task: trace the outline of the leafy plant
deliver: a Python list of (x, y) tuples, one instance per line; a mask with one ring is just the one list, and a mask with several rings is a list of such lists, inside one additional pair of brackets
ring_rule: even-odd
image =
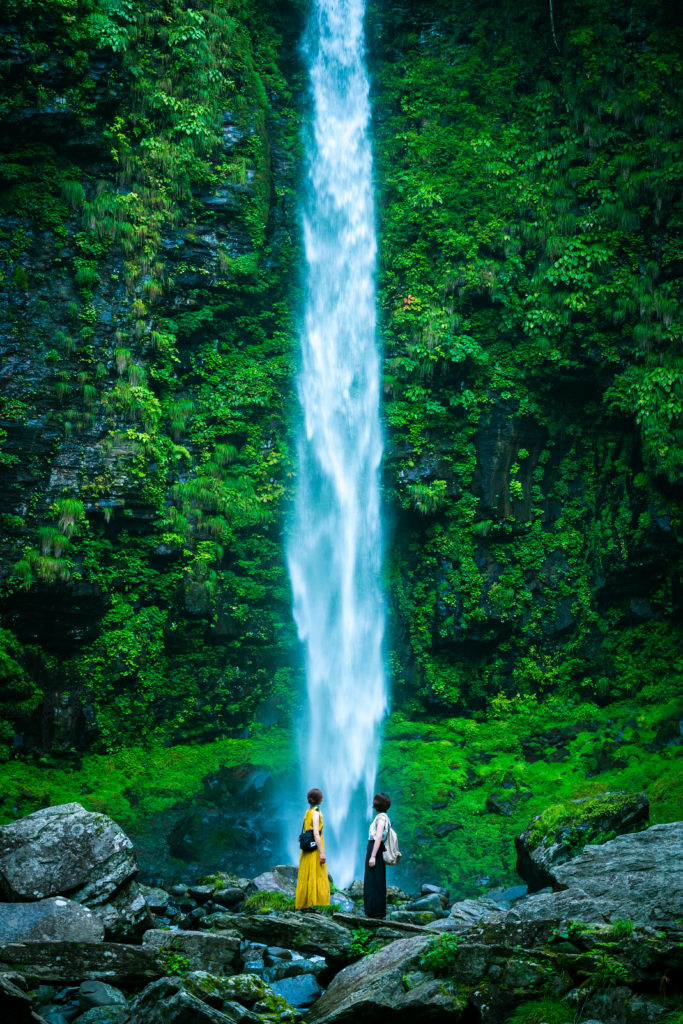
[(445, 933), (432, 940), (430, 944), (420, 957), (420, 965), (423, 969), (431, 972), (440, 977), (447, 977), (452, 976), (456, 967), (460, 951), (459, 947), (460, 943), (456, 935)]

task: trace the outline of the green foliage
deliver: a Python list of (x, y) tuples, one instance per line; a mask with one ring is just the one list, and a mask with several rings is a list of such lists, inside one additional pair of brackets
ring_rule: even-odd
[[(444, 713), (483, 708), (501, 690), (506, 694), (580, 691), (602, 702), (627, 696), (660, 679), (630, 637), (633, 611), (612, 582), (633, 574), (654, 614), (641, 628), (673, 632), (665, 655), (679, 677), (680, 639), (674, 581), (677, 554), (663, 583), (644, 575), (648, 537), (681, 519), (666, 483), (681, 478), (679, 95), (673, 83), (681, 60), (665, 14), (649, 0), (639, 0), (640, 29), (628, 15), (585, 4), (563, 14), (561, 54), (532, 40), (548, 32), (547, 10), (486, 2), (474, 8), (439, 3), (388, 9), (374, 4), (368, 24), (377, 54), (374, 70), (383, 108), (375, 143), (380, 184), (380, 316), (386, 350), (384, 396), (391, 452), (386, 493), (397, 523), (389, 555), (389, 600), (395, 635), (406, 638), (398, 656), (393, 688), (406, 709)], [(616, 651), (630, 645), (639, 651), (633, 666)]]
[(633, 922), (630, 920), (617, 919), (612, 922), (611, 929), (611, 937), (617, 941), (631, 937), (634, 930)]
[(377, 951), (383, 945), (382, 941), (375, 938), (373, 932), (360, 926), (352, 931), (352, 935), (351, 942), (349, 946), (349, 957), (352, 961), (357, 960), (370, 955)]
[[(469, 718), (441, 718), (418, 722), (395, 712), (385, 730), (378, 781), (392, 796), (392, 818), (403, 846), (411, 852), (406, 864), (410, 881), (419, 881), (427, 871), (462, 896), (473, 896), (498, 885), (516, 884), (514, 837), (531, 826), (541, 836), (555, 836), (560, 831), (579, 848), (588, 840), (602, 841), (600, 817), (626, 799), (616, 794), (644, 791), (650, 802), (650, 820), (654, 823), (678, 819), (682, 797), (679, 746), (662, 747), (653, 742), (665, 722), (677, 721), (682, 709), (680, 699), (642, 707), (627, 701), (601, 709), (589, 703), (577, 704), (550, 697), (543, 702), (526, 700), (500, 717), (479, 721)], [(591, 767), (619, 737), (618, 758), (595, 771)], [(508, 804), (505, 814), (487, 809), (487, 797), (494, 795)], [(543, 827), (531, 819), (540, 814)]]
[(558, 999), (548, 998), (526, 1001), (517, 1006), (511, 1015), (506, 1018), (505, 1024), (564, 1024), (572, 1015), (565, 1003)]
[(163, 948), (157, 955), (157, 960), (167, 975), (172, 975), (183, 976), (189, 973), (190, 965), (188, 958), (181, 954), (176, 952), (171, 948)]
[(438, 977), (451, 977), (455, 975), (457, 968), (459, 952), (459, 938), (455, 935), (443, 934), (433, 939), (420, 958), (420, 967), (434, 974)]
[(295, 909), (295, 902), (294, 898), (285, 894), (280, 892), (261, 891), (252, 894), (245, 899), (243, 907), (244, 911), (250, 913), (265, 913), (273, 911), (278, 912), (283, 912), (290, 911)]
[(232, 767), (245, 764), (262, 765), (267, 771), (290, 770), (294, 764), (283, 760), (283, 750), (292, 750), (291, 735), (275, 727), (261, 733), (255, 728), (250, 739), (221, 739), (199, 745), (178, 743), (171, 748), (160, 743), (141, 746), (133, 743), (110, 754), (85, 754), (79, 762), (53, 765), (13, 760), (1, 766), (0, 823), (4, 824), (43, 806), (79, 801), (89, 810), (110, 814), (125, 830), (134, 833), (150, 817), (193, 797), (201, 790), (203, 777), (223, 766)]

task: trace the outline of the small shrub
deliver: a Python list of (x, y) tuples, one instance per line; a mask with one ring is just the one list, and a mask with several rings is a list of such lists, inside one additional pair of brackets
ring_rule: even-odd
[(459, 938), (454, 935), (443, 934), (432, 941), (420, 959), (420, 966), (438, 976), (445, 977), (452, 975), (458, 955)]
[(190, 963), (188, 958), (170, 949), (162, 949), (156, 958), (167, 974), (182, 976), (188, 973), (190, 969)]
[(352, 931), (352, 940), (349, 949), (349, 954), (352, 959), (356, 960), (369, 955), (377, 951), (381, 944), (374, 937), (371, 931), (362, 927), (360, 927)]
[(611, 933), (612, 938), (616, 940), (624, 939), (629, 937), (633, 934), (634, 928), (633, 921), (626, 919), (618, 919), (612, 922)]

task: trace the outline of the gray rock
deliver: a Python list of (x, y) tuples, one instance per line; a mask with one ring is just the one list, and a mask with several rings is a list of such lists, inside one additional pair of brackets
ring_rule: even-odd
[(130, 880), (104, 902), (91, 904), (94, 912), (101, 920), (104, 926), (106, 937), (120, 941), (135, 941), (147, 930), (154, 927), (155, 921), (143, 894), (136, 881)]
[(171, 901), (171, 895), (163, 889), (139, 884), (139, 890), (151, 911), (156, 914), (165, 914), (168, 909), (169, 902)]
[(362, 880), (355, 880), (347, 887), (346, 891), (351, 899), (355, 901), (363, 899), (364, 893), (364, 884)]
[(437, 917), (441, 917), (441, 908), (439, 907), (438, 915), (430, 910), (397, 909), (388, 911), (386, 919), (389, 922), (408, 923), (416, 926), (420, 926), (428, 924), (434, 921)]
[(206, 928), (222, 930), (234, 930), (236, 916), (234, 913), (220, 912), (205, 915), (202, 919), (202, 927)]
[(255, 889), (250, 879), (226, 873), (219, 873), (211, 877), (207, 884), (211, 884), (212, 888), (211, 899), (217, 905), (229, 908), (242, 901), (249, 892)]
[(17, 942), (37, 940), (49, 941), (60, 940), (64, 941), (97, 942), (104, 938), (104, 926), (97, 916), (88, 908), (64, 897), (54, 897), (31, 903), (22, 903), (0, 904), (0, 942)]
[(527, 881), (532, 892), (549, 885), (556, 887), (553, 876), (553, 868), (571, 860), (589, 843), (608, 833), (627, 834), (647, 821), (649, 816), (649, 803), (645, 794), (606, 793), (599, 796), (571, 802), (566, 806), (574, 812), (565, 814), (559, 818), (559, 823), (543, 831), (543, 814), (531, 820), (529, 828), (515, 838), (515, 846), (517, 853), (517, 872)]
[(228, 1016), (185, 989), (181, 981), (169, 978), (162, 978), (146, 987), (134, 1001), (130, 1011), (130, 1024), (227, 1024), (236, 1018)]
[(195, 931), (174, 931), (157, 929), (146, 932), (142, 938), (143, 948), (152, 952), (162, 963), (172, 955), (184, 958), (187, 962), (188, 969), (205, 971), (220, 976), (228, 976), (234, 974), (240, 965), (240, 938), (237, 933), (222, 932), (218, 934)]
[(114, 821), (105, 815), (86, 811), (80, 804), (72, 803), (43, 809), (0, 828), (0, 891), (11, 902), (31, 901), (67, 893), (71, 899), (90, 908), (100, 917), (104, 925), (106, 937), (124, 940), (135, 938), (154, 923), (149, 909), (133, 877), (137, 869), (132, 842)]
[(200, 904), (206, 903), (210, 899), (212, 899), (214, 891), (214, 885), (197, 885), (189, 887), (189, 895)]
[(307, 974), (318, 976), (326, 970), (327, 964), (325, 958), (316, 955), (307, 957), (295, 951), (280, 949), (274, 951), (272, 947), (264, 951), (262, 961), (261, 974), (268, 983), (274, 986), (274, 982), (287, 978), (297, 977)]
[[(426, 937), (417, 936), (396, 941), (371, 956), (349, 966), (336, 975), (326, 992), (306, 1013), (306, 1020), (313, 1024), (363, 1024), (401, 1015), (407, 1016), (414, 1009), (416, 1019), (424, 1019), (454, 1011), (457, 995), (456, 985), (449, 980), (419, 974), (420, 958), (432, 939)], [(410, 976), (411, 986), (407, 991), (403, 981), (406, 976)]]
[(81, 983), (78, 994), (79, 1005), (84, 1012), (90, 1008), (126, 1004), (126, 998), (123, 992), (113, 986), (100, 981), (92, 980)]
[(0, 974), (16, 971), (20, 965), (21, 973), (31, 987), (46, 983), (60, 983), (69, 982), (79, 984), (85, 980), (102, 980), (112, 983), (138, 984), (160, 977), (164, 972), (158, 964), (152, 951), (141, 947), (116, 943), (38, 942), (7, 943), (0, 945)]
[(260, 891), (269, 891), (280, 892), (291, 896), (295, 895), (297, 882), (298, 868), (292, 865), (277, 865), (271, 870), (260, 875), (253, 879), (253, 885)]
[(226, 978), (213, 976), (203, 971), (198, 971), (188, 974), (183, 981), (184, 987), (202, 999), (212, 1001), (216, 1005), (231, 1005), (239, 1004), (251, 1009), (265, 999), (272, 990), (260, 977), (249, 973), (245, 973)]
[(352, 935), (349, 929), (323, 915), (307, 914), (290, 912), (276, 915), (248, 914), (236, 915), (235, 928), (245, 939), (254, 942), (259, 942), (322, 955), (334, 961), (348, 962)]
[(12, 901), (37, 900), (67, 892), (80, 903), (102, 902), (133, 876), (137, 868), (132, 843), (118, 825), (105, 815), (86, 811), (79, 803), (72, 803), (43, 809), (0, 828), (0, 890)]
[(443, 910), (441, 897), (435, 893), (431, 893), (425, 895), (419, 899), (408, 905), (405, 909), (409, 911), (430, 911), (437, 917), (441, 916)]
[(332, 904), (336, 904), (338, 907), (340, 912), (352, 913), (354, 909), (355, 905), (353, 900), (349, 898), (346, 894), (340, 891), (332, 892), (331, 899)]
[(448, 900), (449, 896), (449, 890), (437, 885), (429, 883), (426, 883), (421, 886), (421, 895), (427, 895), (435, 893), (443, 898), (443, 899)]
[(271, 986), (274, 992), (282, 997), (292, 1006), (298, 1009), (305, 1009), (309, 1007), (320, 997), (322, 990), (318, 982), (313, 974), (303, 974), (272, 982)]
[(484, 923), (498, 922), (504, 918), (505, 910), (501, 905), (488, 897), (483, 896), (475, 899), (470, 899), (458, 902), (452, 906), (448, 917), (429, 926), (429, 931), (466, 931), (478, 927)]
[(556, 888), (581, 891), (604, 907), (604, 920), (626, 919), (655, 926), (664, 926), (683, 917), (683, 822), (655, 825), (642, 832), (620, 836), (602, 845), (586, 847), (582, 854), (568, 863), (553, 867), (551, 877)]
[(129, 1020), (128, 1008), (125, 1003), (122, 1005), (113, 1005), (93, 1007), (73, 1020), (70, 1024), (126, 1024)]

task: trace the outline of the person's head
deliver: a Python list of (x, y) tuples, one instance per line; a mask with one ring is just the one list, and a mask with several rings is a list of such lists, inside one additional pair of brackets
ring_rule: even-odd
[(387, 793), (380, 792), (380, 793), (375, 794), (373, 801), (373, 808), (378, 812), (386, 812), (391, 805), (391, 800)]
[(314, 806), (319, 805), (323, 800), (323, 794), (321, 790), (317, 788), (313, 788), (309, 790), (307, 796), (307, 800), (310, 806)]

